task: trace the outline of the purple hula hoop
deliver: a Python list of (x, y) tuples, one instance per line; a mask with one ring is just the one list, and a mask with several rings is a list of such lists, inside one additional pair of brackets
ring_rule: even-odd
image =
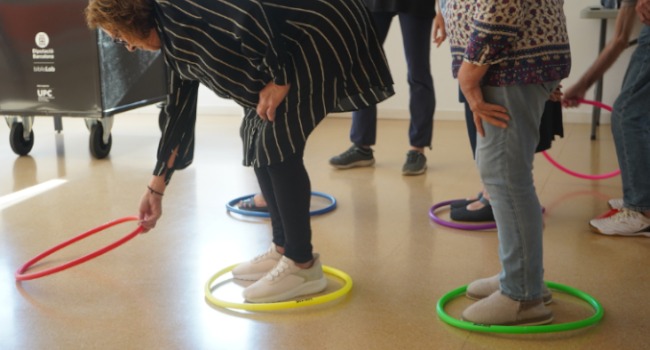
[(436, 216), (435, 212), (438, 208), (446, 206), (452, 203), (462, 199), (456, 199), (452, 200), (444, 201), (433, 205), (429, 211), (429, 217), (435, 222), (443, 226), (457, 229), (466, 230), (481, 230), (496, 229), (496, 223), (476, 224), (477, 225), (468, 224), (464, 224), (446, 221)]

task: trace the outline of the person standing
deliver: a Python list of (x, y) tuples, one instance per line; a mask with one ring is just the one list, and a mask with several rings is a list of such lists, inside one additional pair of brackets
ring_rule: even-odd
[[(398, 16), (401, 30), (404, 53), (407, 67), (407, 79), (409, 86), (409, 104), (410, 122), (408, 132), (410, 146), (401, 172), (405, 175), (417, 175), (424, 174), (427, 168), (427, 160), (423, 150), (432, 145), (433, 121), (436, 103), (433, 79), (430, 68), (430, 56), (432, 25), (436, 12), (435, 0), (363, 0), (371, 12), (380, 42), (384, 44), (393, 19)], [(375, 145), (377, 136), (377, 105), (372, 105), (361, 109), (352, 113), (352, 123), (350, 133), (350, 140), (353, 145), (346, 151), (330, 159), (330, 164), (339, 169), (372, 166), (375, 160), (371, 146)]]
[(535, 151), (539, 140), (539, 126), (545, 103), (563, 79), (569, 75), (571, 63), (570, 47), (563, 8), (564, 0), (524, 0), (514, 1), (492, 0), (481, 1), (467, 0), (445, 0), (441, 5), (452, 56), (452, 70), (471, 109), (478, 134), (476, 150), (476, 161), (483, 184), (489, 196), (497, 226), (501, 272), (494, 276), (477, 280), (468, 285), (466, 296), (479, 300), (463, 311), (462, 318), (473, 323), (492, 325), (537, 325), (552, 322), (553, 314), (545, 305), (552, 297), (544, 286), (543, 249), (542, 238), (543, 226), (541, 206), (534, 187), (532, 169)]
[(590, 220), (590, 228), (596, 233), (608, 235), (635, 236), (650, 236), (650, 175), (648, 175), (650, 162), (650, 0), (623, 0), (616, 20), (614, 35), (594, 62), (572, 87), (566, 89), (563, 104), (568, 107), (578, 106), (579, 100), (584, 98), (586, 92), (614, 63), (625, 49), (629, 47), (631, 32), (638, 20), (644, 23), (638, 39), (638, 45), (631, 57), (620, 93), (613, 106), (611, 125), (622, 180), (623, 198), (609, 199), (609, 206), (620, 211), (612, 216)]
[(266, 252), (232, 270), (234, 278), (255, 281), (242, 292), (248, 302), (275, 302), (322, 291), (327, 285), (318, 254), (312, 252), (310, 213), (311, 184), (303, 159), (305, 144), (309, 135), (328, 113), (346, 111), (375, 104), (393, 95), (392, 80), (382, 48), (372, 26), (369, 13), (360, 0), (299, 1), (287, 0), (202, 0), (193, 1), (150, 0), (90, 0), (85, 12), (89, 27), (103, 29), (117, 43), (125, 45), (128, 49), (161, 50), (168, 69), (169, 94), (165, 108), (167, 116), (152, 177), (140, 202), (139, 219), (146, 232), (154, 228), (162, 213), (162, 199), (174, 171), (187, 167), (192, 163), (199, 84), (203, 84), (220, 96), (232, 99), (245, 109), (240, 131), (243, 143), (243, 164), (253, 167), (270, 213), (274, 241)]

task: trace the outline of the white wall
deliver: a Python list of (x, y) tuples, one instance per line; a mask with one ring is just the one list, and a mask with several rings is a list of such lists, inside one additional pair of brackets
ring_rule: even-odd
[[(599, 0), (565, 0), (564, 8), (566, 16), (572, 52), (572, 68), (570, 76), (562, 82), (563, 86), (567, 87), (574, 83), (595, 59), (597, 55), (601, 20), (581, 18), (580, 13), (584, 8), (599, 5)], [(451, 75), (451, 59), (449, 45), (445, 42), (439, 49), (433, 45), (431, 56), (431, 63), (437, 102), (435, 119), (463, 119), (463, 106), (458, 102), (458, 92), (457, 83)], [(408, 85), (406, 81), (406, 68), (399, 25), (396, 17), (384, 45), (395, 83), (396, 95), (380, 104), (380, 118), (408, 118)], [(633, 48), (629, 48), (606, 74), (604, 81), (603, 102), (611, 105), (618, 94), (629, 58)], [(203, 86), (199, 98), (199, 113), (212, 114), (230, 114), (241, 115), (240, 108), (230, 101), (220, 99)], [(565, 111), (565, 121), (591, 123), (591, 106), (584, 105), (578, 108)], [(612, 36), (615, 19), (608, 21), (608, 39)], [(587, 94), (587, 99), (594, 99), (593, 87)], [(603, 122), (608, 123), (609, 113), (603, 113)], [(631, 38), (636, 38), (639, 30), (635, 30)]]

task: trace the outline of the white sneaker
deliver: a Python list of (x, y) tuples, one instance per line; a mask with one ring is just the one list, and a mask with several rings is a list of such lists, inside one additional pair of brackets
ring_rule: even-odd
[(612, 209), (621, 210), (624, 206), (624, 202), (622, 198), (616, 198), (614, 199), (610, 199), (608, 202), (609, 207)]
[(256, 303), (266, 303), (282, 301), (305, 295), (314, 294), (323, 291), (327, 286), (327, 280), (324, 275), (318, 254), (314, 254), (314, 265), (307, 269), (303, 269), (297, 266), (294, 261), (284, 256), (280, 260), (275, 268), (269, 272), (266, 276), (244, 289), (243, 294), (246, 301)]
[(251, 260), (237, 265), (232, 271), (233, 278), (241, 280), (256, 281), (263, 277), (276, 266), (282, 257), (282, 255), (277, 250), (276, 245), (272, 243), (268, 250), (264, 253), (257, 256)]
[(593, 232), (609, 235), (638, 236), (645, 236), (650, 237), (650, 219), (641, 213), (623, 207), (618, 213), (608, 217), (594, 219), (589, 222)]

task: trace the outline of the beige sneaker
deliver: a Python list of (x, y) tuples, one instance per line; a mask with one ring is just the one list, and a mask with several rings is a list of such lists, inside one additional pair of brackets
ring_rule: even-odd
[[(490, 277), (477, 280), (469, 284), (467, 288), (466, 295), (469, 299), (478, 300), (485, 298), (489, 296), (495, 292), (500, 290), (500, 282), (499, 273), (497, 275)], [(552, 301), (552, 294), (545, 284), (543, 285), (542, 292), (542, 297), (544, 304), (549, 305)]]
[(268, 250), (264, 253), (257, 256), (251, 260), (237, 265), (232, 271), (233, 278), (241, 280), (256, 281), (263, 277), (276, 266), (282, 257), (282, 255), (277, 250), (276, 245), (272, 243)]
[(526, 325), (530, 326), (547, 324), (553, 321), (553, 312), (545, 306), (542, 300), (528, 301), (516, 301), (504, 295), (498, 290), (489, 296), (475, 303), (463, 311), (462, 316), (463, 320), (477, 324), (488, 325)]
[(256, 303), (266, 303), (282, 301), (305, 295), (314, 294), (323, 291), (327, 286), (327, 280), (324, 275), (318, 254), (314, 254), (314, 265), (307, 269), (303, 269), (297, 266), (293, 260), (283, 256), (276, 266), (266, 276), (244, 289), (243, 294), (246, 301)]

